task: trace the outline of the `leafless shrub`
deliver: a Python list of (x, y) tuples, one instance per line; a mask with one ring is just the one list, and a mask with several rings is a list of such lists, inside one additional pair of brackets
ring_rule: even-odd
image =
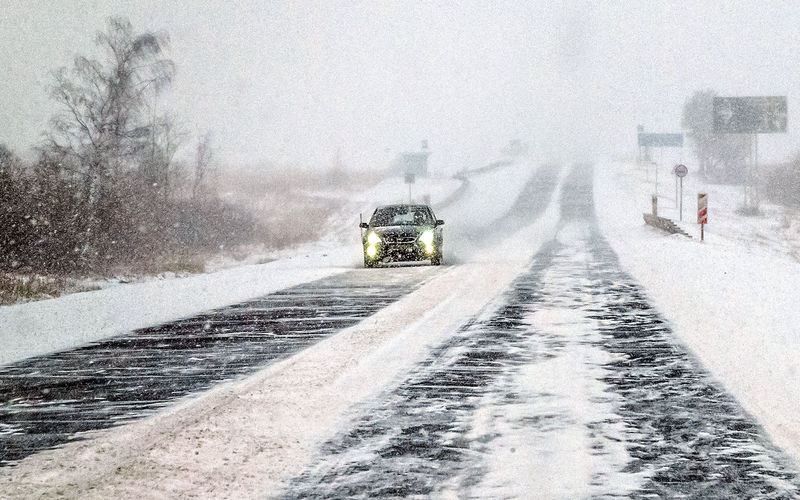
[[(177, 118), (158, 113), (158, 93), (172, 81), (176, 65), (163, 54), (169, 38), (163, 33), (137, 33), (126, 19), (113, 18), (96, 39), (101, 54), (97, 59), (78, 55), (71, 67), (54, 71), (51, 95), (58, 107), (35, 161), (26, 163), (5, 146), (0, 145), (0, 272), (5, 273), (6, 297), (30, 298), (54, 295), (65, 280), (83, 276), (106, 276), (119, 273), (202, 272), (204, 258), (246, 247), (283, 248), (320, 237), (326, 226), (325, 222), (346, 200), (318, 193), (365, 188), (383, 177), (382, 170), (354, 172), (338, 161), (327, 171), (304, 168), (266, 168), (249, 171), (216, 168), (211, 133), (205, 133), (197, 140), (193, 162), (175, 162), (176, 151), (188, 140)], [(28, 280), (25, 276), (47, 275), (50, 279)]]
[(770, 201), (787, 206), (796, 207), (800, 207), (800, 153), (789, 162), (768, 168), (763, 175), (764, 181), (763, 187), (765, 195)]

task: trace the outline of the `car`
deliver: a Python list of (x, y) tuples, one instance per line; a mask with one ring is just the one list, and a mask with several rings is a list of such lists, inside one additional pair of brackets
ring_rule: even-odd
[(376, 266), (384, 262), (422, 261), (429, 260), (432, 265), (440, 265), (442, 261), (443, 229), (444, 221), (436, 218), (430, 206), (418, 204), (397, 204), (380, 206), (374, 211), (368, 223), (362, 222), (360, 226), (362, 230), (362, 242), (364, 257), (364, 266), (368, 268)]

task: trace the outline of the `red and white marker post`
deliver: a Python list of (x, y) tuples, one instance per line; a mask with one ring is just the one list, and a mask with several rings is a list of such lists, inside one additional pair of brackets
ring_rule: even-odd
[(701, 232), (701, 242), (704, 241), (704, 226), (708, 221), (708, 212), (707, 207), (708, 201), (708, 197), (707, 193), (698, 193), (698, 202), (697, 223), (700, 224)]

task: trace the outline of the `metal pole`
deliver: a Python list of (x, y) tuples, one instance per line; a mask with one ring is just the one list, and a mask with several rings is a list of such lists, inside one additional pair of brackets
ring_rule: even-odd
[[(748, 191), (748, 187), (750, 174), (749, 172), (752, 167), (752, 159), (750, 157), (751, 163), (746, 165), (746, 169), (745, 178), (743, 182), (743, 199), (744, 197), (743, 204), (745, 209), (749, 208)], [(750, 152), (752, 157), (752, 146)]]
[(675, 176), (675, 206), (677, 209), (678, 205), (678, 187), (679, 177), (673, 170), (673, 172)]
[(655, 193), (657, 196), (658, 192), (658, 163), (654, 161), (651, 161), (651, 163), (654, 167), (655, 173)]
[(682, 210), (683, 202), (682, 204), (683, 199), (682, 192), (682, 182), (683, 178), (681, 176), (680, 178), (680, 202), (679, 215), (680, 213), (679, 219), (682, 223)]
[(755, 146), (754, 164), (753, 179), (753, 191), (754, 203), (756, 210), (758, 210), (760, 202), (758, 183), (758, 133), (756, 133), (754, 138)]

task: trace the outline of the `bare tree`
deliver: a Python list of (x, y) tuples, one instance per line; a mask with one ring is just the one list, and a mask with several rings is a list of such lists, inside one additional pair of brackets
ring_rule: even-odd
[(174, 160), (175, 154), (186, 141), (187, 135), (177, 119), (169, 114), (156, 119), (151, 126), (151, 136), (149, 150), (141, 164), (142, 181), (148, 186), (153, 194), (160, 193), (166, 203), (176, 187), (175, 179), (180, 175), (177, 171), (178, 167)]
[(0, 173), (9, 172), (19, 167), (22, 163), (18, 156), (9, 148), (4, 144), (0, 142)]
[(17, 196), (17, 182), (20, 176), (19, 174), (22, 166), (22, 162), (16, 154), (4, 144), (0, 143), (0, 232), (7, 228), (3, 214), (11, 211), (13, 206), (17, 203), (15, 199)]
[(708, 179), (720, 182), (743, 182), (746, 177), (751, 145), (751, 139), (749, 135), (728, 134), (718, 134), (713, 131), (713, 99), (717, 94), (711, 89), (696, 92), (684, 103), (682, 122), (682, 126), (690, 131), (688, 135), (694, 144), (695, 154), (699, 163), (701, 174)]
[(211, 169), (213, 157), (212, 136), (211, 132), (207, 132), (199, 137), (195, 155), (194, 178), (192, 193), (192, 197), (196, 200), (203, 193), (207, 186), (206, 185)]
[[(51, 129), (44, 146), (50, 156), (60, 158), (64, 168), (69, 168), (82, 177), (83, 194), (90, 208), (96, 208), (106, 195), (111, 181), (123, 171), (141, 163), (147, 154), (148, 146), (153, 146), (157, 123), (147, 107), (148, 100), (156, 98), (158, 92), (170, 83), (174, 74), (174, 65), (171, 60), (161, 57), (168, 40), (167, 34), (149, 32), (135, 33), (129, 21), (121, 18), (110, 18), (106, 31), (97, 34), (96, 43), (102, 50), (104, 57), (100, 60), (77, 55), (71, 69), (61, 68), (53, 73), (54, 82), (51, 88), (51, 96), (60, 104), (61, 110), (51, 120)], [(90, 210), (90, 219), (97, 219), (97, 210)]]

